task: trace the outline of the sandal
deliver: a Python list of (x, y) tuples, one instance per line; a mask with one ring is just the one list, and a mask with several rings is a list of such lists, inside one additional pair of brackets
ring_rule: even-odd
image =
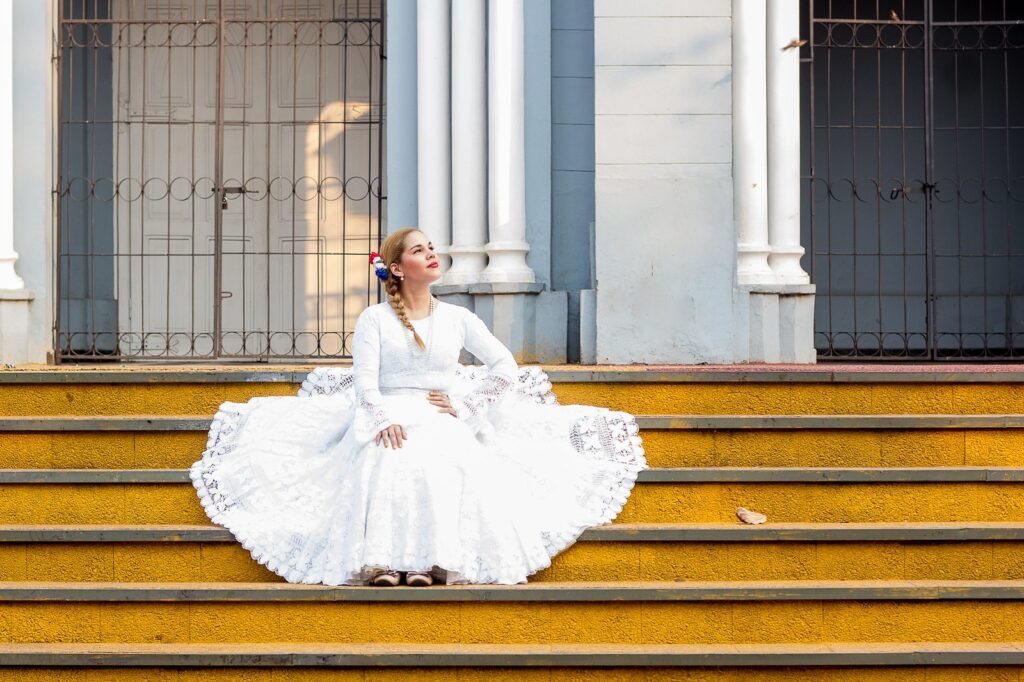
[(406, 585), (417, 587), (430, 586), (433, 582), (433, 576), (428, 572), (407, 572), (405, 576)]
[(398, 585), (400, 580), (400, 575), (398, 571), (394, 571), (383, 569), (375, 573), (374, 573), (370, 580), (370, 584), (374, 586), (379, 586), (392, 587)]

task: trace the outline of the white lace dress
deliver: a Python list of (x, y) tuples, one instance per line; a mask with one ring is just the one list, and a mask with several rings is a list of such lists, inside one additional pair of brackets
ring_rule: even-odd
[[(538, 367), (518, 367), (510, 352), (471, 310), (441, 302), (430, 317), (412, 322), (429, 348), (421, 351), (387, 302), (368, 307), (358, 318), (354, 334), (352, 367), (318, 368), (308, 375), (297, 397), (256, 397), (245, 403), (223, 402), (211, 426), (207, 448), (190, 469), (191, 478), (210, 520), (229, 529), (255, 559), (291, 583), (365, 584), (377, 566), (403, 571), (430, 571), (442, 582), (516, 584), (549, 565), (552, 557), (573, 543), (587, 527), (608, 523), (618, 515), (646, 462), (635, 419), (630, 414), (591, 406), (557, 404), (546, 374)], [(405, 427), (408, 438), (399, 450), (375, 444), (375, 434), (391, 423)], [(448, 393), (459, 417), (441, 412), (425, 398), (431, 389)], [(486, 367), (459, 364), (462, 347), (474, 354)]]

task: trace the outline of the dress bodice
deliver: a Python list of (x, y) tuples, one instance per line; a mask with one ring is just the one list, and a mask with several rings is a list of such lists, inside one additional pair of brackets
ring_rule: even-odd
[(417, 346), (411, 332), (404, 326), (391, 306), (386, 302), (367, 308), (376, 314), (380, 330), (380, 353), (378, 383), (381, 391), (386, 394), (393, 389), (416, 388), (446, 391), (450, 388), (465, 339), (466, 317), (474, 314), (467, 309), (451, 304), (440, 303), (429, 317), (411, 321), (426, 345), (425, 351)]
[(370, 438), (391, 423), (383, 396), (393, 393), (435, 390), (448, 393), (455, 380), (461, 351), (464, 347), (486, 365), (489, 373), (488, 380), (471, 394), (451, 401), (461, 417), (473, 424), (482, 425), (478, 419), (489, 404), (495, 401), (514, 382), (518, 366), (510, 351), (490, 331), (482, 320), (471, 310), (441, 301), (429, 317), (411, 321), (426, 345), (426, 349), (420, 349), (389, 303), (385, 301), (366, 308), (357, 319), (353, 344), (353, 377), (359, 408), (356, 415), (357, 431)]

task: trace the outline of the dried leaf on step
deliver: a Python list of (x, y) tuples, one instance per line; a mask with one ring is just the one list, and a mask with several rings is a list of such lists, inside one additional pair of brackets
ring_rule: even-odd
[(766, 515), (749, 510), (743, 507), (736, 508), (736, 514), (739, 519), (745, 523), (755, 525), (765, 523), (767, 519)]

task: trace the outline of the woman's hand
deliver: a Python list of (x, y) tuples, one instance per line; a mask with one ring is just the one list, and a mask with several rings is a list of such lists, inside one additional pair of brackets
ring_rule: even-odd
[(387, 447), (399, 448), (403, 447), (402, 441), (408, 439), (406, 430), (400, 425), (394, 424), (380, 431), (377, 435), (375, 441), (378, 445), (382, 443)]
[(431, 391), (428, 395), (428, 401), (441, 408), (438, 411), (442, 413), (447, 413), (457, 418), (458, 416), (451, 404), (448, 395), (437, 391)]

